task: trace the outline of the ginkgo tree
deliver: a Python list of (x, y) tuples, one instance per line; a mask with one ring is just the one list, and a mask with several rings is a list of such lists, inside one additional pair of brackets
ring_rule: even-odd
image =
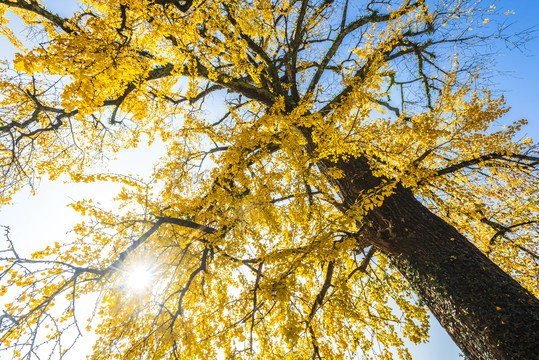
[[(463, 0), (250, 0), (81, 0), (80, 9), (67, 19), (49, 11), (45, 0), (0, 0), (1, 31), (19, 50), (13, 62), (3, 62), (0, 131), (1, 202), (7, 205), (16, 191), (44, 176), (54, 180), (65, 174), (75, 182), (115, 182), (121, 184), (117, 209), (106, 209), (86, 198), (71, 205), (88, 219), (76, 227), (77, 241), (52, 245), (26, 259), (17, 252), (18, 242), (6, 230), (1, 270), (2, 294), (11, 299), (0, 316), (2, 351), (16, 358), (62, 358), (88, 325), (97, 334), (92, 359), (287, 359), (410, 358), (404, 340), (416, 343), (426, 340), (428, 328), (427, 306), (468, 358), (475, 359), (538, 359), (539, 155), (533, 141), (517, 134), (525, 120), (503, 127), (492, 127), (509, 110), (504, 101), (482, 86), (481, 47), (490, 41), (489, 20), (499, 15), (493, 3)], [(155, 164), (153, 179), (138, 179), (125, 174), (93, 173), (93, 165), (148, 138), (167, 143), (167, 155)], [(30, 35), (21, 39), (8, 28), (9, 13), (22, 18)], [(98, 299), (88, 322), (80, 318), (84, 298)], [(134, 271), (142, 283), (131, 287)]]

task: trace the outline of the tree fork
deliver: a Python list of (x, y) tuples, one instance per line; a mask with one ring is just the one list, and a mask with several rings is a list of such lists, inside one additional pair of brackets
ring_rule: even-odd
[[(371, 211), (363, 221), (368, 226), (363, 234), (389, 258), (391, 262), (408, 281), (416, 292), (466, 356), (472, 359), (491, 360), (539, 359), (539, 300), (495, 264), (452, 226), (433, 213), (418, 201), (410, 191), (398, 184), (393, 194), (386, 198), (381, 206)], [(343, 201), (343, 210), (349, 210), (362, 191), (375, 188), (382, 181), (373, 176), (366, 158), (353, 158), (346, 161), (330, 162), (324, 159), (319, 162), (320, 170), (326, 174), (328, 168), (335, 166), (344, 172), (345, 176), (339, 179), (329, 179), (339, 188)]]

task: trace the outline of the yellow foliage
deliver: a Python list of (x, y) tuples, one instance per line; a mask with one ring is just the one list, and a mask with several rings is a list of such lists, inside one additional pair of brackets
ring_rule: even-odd
[[(76, 297), (100, 293), (92, 328), (98, 336), (91, 359), (209, 359), (225, 357), (271, 359), (331, 358), (410, 359), (404, 340), (419, 343), (426, 340), (428, 328), (426, 310), (374, 240), (363, 236), (365, 216), (383, 204), (399, 185), (410, 190), (435, 213), (464, 233), (474, 244), (530, 291), (539, 294), (537, 264), (537, 219), (539, 206), (536, 147), (527, 139), (517, 140), (524, 120), (501, 129), (493, 126), (508, 110), (503, 98), (494, 98), (488, 90), (475, 86), (478, 76), (464, 77), (465, 66), (448, 59), (426, 71), (432, 46), (451, 42), (445, 25), (468, 27), (470, 19), (464, 1), (440, 1), (428, 7), (424, 1), (391, 1), (390, 5), (343, 16), (340, 5), (282, 1), (156, 1), (84, 0), (81, 10), (64, 20), (37, 3), (15, 10), (28, 23), (42, 30), (47, 41), (25, 49), (20, 45), (13, 64), (3, 63), (0, 129), (0, 205), (9, 204), (14, 192), (46, 175), (53, 180), (66, 173), (73, 182), (113, 182), (121, 184), (116, 212), (101, 208), (90, 199), (75, 201), (70, 207), (89, 219), (75, 228), (78, 239), (70, 244), (57, 243), (23, 260), (15, 252), (2, 269), (1, 296), (15, 289), (16, 300), (5, 308), (10, 327), (1, 336), (2, 344), (19, 356), (38, 327), (39, 338), (56, 339), (76, 325)], [(105, 157), (137, 145), (143, 138), (164, 140), (168, 154), (155, 165), (153, 181), (145, 182), (127, 175), (93, 174), (92, 166)], [(364, 157), (380, 184), (360, 191), (355, 203), (346, 204), (338, 182), (348, 179), (338, 164)], [(129, 270), (140, 262), (151, 269), (152, 283), (139, 292), (125, 283)], [(5, 12), (15, 3), (1, 0), (0, 32), (16, 44), (22, 44), (6, 27)], [(58, 301), (65, 311), (50, 311)], [(416, 67), (413, 73), (404, 69), (410, 64)], [(474, 21), (482, 21), (480, 8)]]

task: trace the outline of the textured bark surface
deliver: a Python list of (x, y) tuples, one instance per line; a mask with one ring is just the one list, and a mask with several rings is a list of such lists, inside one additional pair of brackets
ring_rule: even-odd
[[(382, 206), (370, 212), (364, 222), (370, 224), (363, 234), (389, 257), (394, 266), (400, 271), (460, 348), (469, 358), (489, 360), (498, 359), (539, 359), (539, 300), (491, 261), (453, 227), (434, 214), (413, 197), (412, 192), (398, 185), (395, 193), (386, 199)], [(334, 163), (320, 162), (320, 168), (324, 172), (331, 166), (337, 166), (347, 175), (343, 178), (331, 180), (339, 187), (345, 209), (351, 208), (361, 191), (372, 188), (380, 183), (379, 179), (373, 177), (366, 160), (358, 158)]]
[(392, 253), (388, 254), (393, 263), (408, 280), (421, 298), (429, 307), (434, 315), (465, 354), (474, 359), (539, 359), (539, 300), (498, 267), (455, 229), (433, 214), (412, 197), (408, 191), (401, 189), (376, 211), (376, 216), (395, 224), (401, 219), (401, 225), (393, 226), (391, 239)]

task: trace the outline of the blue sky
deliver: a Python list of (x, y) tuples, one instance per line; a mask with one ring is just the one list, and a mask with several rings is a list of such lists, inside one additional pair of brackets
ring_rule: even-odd
[[(0, 212), (0, 224), (9, 224), (13, 229), (12, 238), (30, 244), (42, 244), (66, 237), (66, 231), (73, 227), (78, 218), (64, 206), (66, 204), (81, 197), (80, 188), (73, 185), (47, 183), (47, 191), (42, 191), (32, 198), (26, 193), (19, 194), (15, 200), (15, 205)], [(539, 39), (535, 38), (520, 49), (507, 48), (500, 43), (493, 51), (494, 59), (498, 64), (491, 80), (495, 89), (503, 91), (508, 105), (512, 108), (502, 121), (508, 123), (523, 118), (528, 119), (529, 125), (523, 131), (523, 135), (531, 136), (535, 141), (539, 142), (539, 64)], [(411, 348), (414, 358), (420, 360), (450, 360), (459, 359), (459, 350), (441, 327), (433, 319), (430, 343)], [(513, 32), (523, 31), (533, 27), (539, 32), (539, 0), (499, 0), (496, 5), (501, 11), (512, 10), (516, 13), (508, 17), (508, 21), (513, 23), (511, 27)], [(139, 164), (148, 165), (147, 170), (151, 169), (152, 158), (147, 157), (145, 149), (133, 150), (130, 156)], [(50, 7), (62, 14), (69, 12), (74, 1), (45, 1)], [(92, 192), (99, 192), (98, 197), (105, 202), (116, 193), (115, 187), (105, 190), (96, 188)], [(64, 222), (52, 224), (50, 220), (51, 211), (53, 211), (56, 219), (63, 218)], [(3, 46), (0, 58), (9, 56), (2, 40), (0, 46)], [(129, 163), (115, 162), (117, 167), (129, 169)], [(29, 218), (34, 219), (32, 228), (28, 227), (24, 221)], [(86, 188), (85, 193), (92, 190)], [(41, 235), (36, 237), (36, 231)]]
[[(528, 120), (529, 125), (523, 129), (522, 134), (533, 138), (535, 142), (539, 142), (539, 37), (539, 0), (502, 0), (497, 3), (498, 10), (513, 10), (516, 14), (508, 16), (508, 22), (512, 23), (511, 28), (515, 32), (522, 31), (534, 27), (536, 32), (533, 39), (520, 49), (511, 49), (504, 46), (500, 43), (493, 53), (494, 59), (497, 64), (496, 69), (497, 73), (492, 80), (494, 88), (503, 92), (507, 104), (511, 109), (502, 120), (504, 124), (523, 118)], [(431, 319), (431, 342), (412, 348), (413, 358), (420, 360), (447, 360), (462, 359), (459, 355), (459, 350), (442, 328), (437, 324), (435, 319)]]
[(521, 49), (509, 49), (501, 47), (495, 55), (498, 64), (497, 69), (502, 72), (494, 80), (495, 87), (504, 91), (507, 104), (512, 107), (504, 120), (514, 120), (525, 118), (529, 120), (529, 127), (523, 131), (539, 142), (539, 115), (537, 108), (539, 101), (539, 37), (539, 0), (501, 0), (498, 7), (503, 10), (514, 10), (516, 14), (509, 17), (514, 24), (510, 27), (516, 32), (535, 27), (533, 35), (535, 38), (530, 41)]

